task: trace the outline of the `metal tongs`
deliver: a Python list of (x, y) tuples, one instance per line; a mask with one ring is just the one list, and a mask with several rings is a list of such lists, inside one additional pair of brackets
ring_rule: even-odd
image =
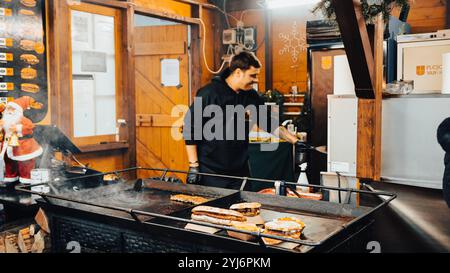
[(296, 147), (297, 147), (301, 150), (313, 150), (323, 154), (327, 154), (327, 146), (320, 146), (316, 147), (306, 143), (299, 141), (297, 142), (296, 143)]

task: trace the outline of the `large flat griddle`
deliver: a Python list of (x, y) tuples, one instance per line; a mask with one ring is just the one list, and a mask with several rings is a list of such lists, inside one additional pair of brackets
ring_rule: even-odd
[[(135, 180), (112, 184), (92, 189), (88, 189), (77, 191), (69, 190), (59, 191), (57, 194), (72, 200), (60, 200), (50, 197), (51, 201), (55, 204), (97, 213), (110, 215), (115, 217), (126, 218), (132, 218), (129, 213), (110, 209), (102, 207), (98, 207), (77, 203), (72, 201), (83, 201), (96, 204), (100, 204), (106, 207), (117, 207), (165, 215), (169, 215), (178, 211), (194, 207), (194, 205), (170, 200), (171, 195), (182, 194), (200, 196), (212, 200), (237, 192), (235, 191), (218, 188), (210, 188), (201, 186), (159, 181), (150, 179), (143, 179), (144, 187), (140, 190), (135, 190)], [(154, 217), (149, 216), (137, 215), (140, 221), (146, 221)]]
[[(165, 250), (170, 246), (177, 250), (180, 245), (195, 252), (212, 251), (288, 251), (299, 253), (332, 249), (336, 244), (353, 236), (366, 227), (372, 213), (386, 205), (390, 201), (395, 198), (394, 194), (380, 192), (376, 193), (358, 190), (316, 186), (325, 190), (343, 190), (349, 193), (364, 193), (389, 196), (382, 202), (374, 207), (369, 207), (296, 198), (277, 195), (266, 195), (257, 193), (196, 185), (189, 185), (152, 179), (142, 179), (140, 189), (136, 188), (136, 180), (125, 181), (96, 188), (76, 191), (68, 189), (48, 194), (39, 193), (44, 200), (43, 206), (61, 219), (74, 219), (74, 225), (79, 225), (82, 231), (87, 226), (94, 227), (89, 222), (103, 223), (105, 231), (111, 225), (121, 228), (124, 235), (133, 230), (145, 233), (140, 234), (152, 242), (147, 245), (153, 251)], [(205, 205), (223, 208), (228, 208), (233, 204), (244, 202), (258, 202), (262, 204), (261, 215), (266, 222), (280, 217), (291, 216), (301, 219), (306, 225), (301, 238), (292, 242), (297, 244), (296, 248), (286, 249), (280, 245), (266, 246), (261, 239), (261, 235), (254, 241), (244, 241), (227, 236), (227, 227), (215, 226), (221, 230), (215, 234), (211, 234), (184, 229), (187, 223), (199, 224), (191, 219), (191, 211), (195, 205), (171, 201), (170, 195), (181, 194), (200, 196), (210, 199)], [(84, 179), (98, 179), (98, 176), (91, 176)], [(59, 226), (58, 221), (54, 221), (54, 225)], [(19, 190), (31, 192), (20, 187)], [(71, 237), (64, 237), (63, 242)], [(63, 227), (60, 232), (66, 232)]]
[[(328, 202), (294, 198), (290, 197), (266, 195), (249, 192), (236, 192), (234, 194), (213, 200), (206, 205), (228, 209), (231, 205), (243, 202), (258, 202), (262, 204), (261, 211), (261, 217), (267, 222), (282, 217), (297, 217), (305, 223), (305, 228), (300, 239), (314, 243), (321, 244), (335, 235), (344, 230), (346, 225), (369, 212), (370, 208), (361, 206), (357, 207), (353, 205), (332, 203)], [(184, 228), (187, 223), (164, 219), (151, 219), (149, 222), (172, 226), (179, 228)], [(187, 219), (191, 218), (191, 207), (171, 214), (171, 216)], [(300, 245), (291, 251), (298, 252), (309, 252), (314, 246)], [(222, 230), (212, 236), (220, 236), (229, 237), (225, 230)], [(269, 246), (276, 248), (284, 248), (284, 244)], [(243, 243), (258, 243), (258, 238), (256, 240)]]

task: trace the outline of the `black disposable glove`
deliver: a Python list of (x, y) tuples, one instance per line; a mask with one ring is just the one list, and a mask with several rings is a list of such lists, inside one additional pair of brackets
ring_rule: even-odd
[(200, 182), (201, 176), (201, 175), (197, 174), (201, 171), (199, 171), (199, 167), (189, 167), (189, 174), (187, 176), (187, 184), (198, 184)]

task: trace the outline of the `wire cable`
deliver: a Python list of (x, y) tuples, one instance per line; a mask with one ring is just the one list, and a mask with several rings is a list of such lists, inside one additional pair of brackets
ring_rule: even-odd
[(226, 11), (226, 0), (223, 0), (223, 13), (224, 11), (226, 22), (229, 29), (230, 27), (230, 23), (228, 17), (228, 15)]
[[(243, 11), (242, 11), (240, 15), (239, 21), (243, 23), (244, 17), (246, 13), (251, 12), (260, 12), (264, 10), (262, 9), (247, 9)], [(253, 50), (253, 46), (252, 48), (248, 48), (248, 47), (244, 45), (245, 50), (249, 51), (253, 51), (256, 52), (265, 42), (265, 36), (258, 45), (257, 43), (256, 46)], [(256, 44), (256, 41), (255, 42)]]
[(226, 60), (223, 61), (219, 69), (220, 70), (215, 71), (210, 68), (207, 62), (206, 55), (206, 27), (204, 21), (200, 18), (198, 18), (202, 26), (203, 30), (203, 40), (202, 44), (203, 50), (202, 48), (203, 54), (203, 59), (205, 66), (210, 73), (214, 74), (218, 74), (222, 71), (224, 67), (227, 62)]
[(257, 11), (264, 11), (261, 9), (247, 9), (243, 11), (242, 11), (240, 15), (240, 19), (239, 20), (243, 22), (244, 15), (248, 12)]

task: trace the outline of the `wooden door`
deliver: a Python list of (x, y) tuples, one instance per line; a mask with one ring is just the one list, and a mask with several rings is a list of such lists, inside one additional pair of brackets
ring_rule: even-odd
[[(328, 103), (327, 95), (333, 95), (334, 87), (334, 56), (345, 55), (345, 50), (341, 49), (334, 49), (332, 50), (318, 50), (312, 52), (312, 60), (311, 67), (312, 71), (311, 88), (311, 98), (313, 117), (313, 126), (310, 137), (311, 142), (313, 146), (318, 146), (327, 145)], [(309, 165), (311, 183), (316, 184), (320, 184), (320, 171), (327, 171), (327, 157), (319, 153), (311, 152), (311, 161), (313, 163)]]
[[(172, 115), (173, 111), (178, 112), (186, 112), (189, 101), (189, 77), (188, 40), (188, 26), (180, 24), (175, 25), (136, 27), (134, 32), (135, 52), (136, 125), (136, 145), (137, 165), (142, 167), (159, 168), (167, 168), (179, 170), (188, 170), (188, 161), (184, 142), (181, 136), (182, 114)], [(163, 86), (161, 82), (161, 62), (165, 59), (178, 59), (180, 64), (180, 85), (175, 87)], [(141, 171), (137, 174), (141, 177), (159, 176), (162, 172)], [(174, 174), (169, 175), (178, 177), (184, 181), (186, 175)]]

